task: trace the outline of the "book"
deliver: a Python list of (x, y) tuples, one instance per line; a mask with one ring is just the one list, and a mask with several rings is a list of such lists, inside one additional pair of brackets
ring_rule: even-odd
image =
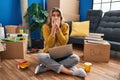
[(104, 36), (104, 34), (102, 33), (89, 33), (89, 36)]
[(100, 33), (89, 33), (89, 36), (85, 37), (86, 40), (91, 40), (98, 41), (103, 40), (103, 38), (104, 34)]
[(104, 35), (105, 34), (99, 33), (89, 33), (89, 36), (88, 37), (98, 38), (102, 38)]
[(103, 38), (99, 38), (91, 37), (85, 37), (86, 40), (99, 40), (97, 41), (103, 40)]
[(107, 42), (105, 40), (99, 41), (90, 40), (86, 40), (87, 42), (92, 43), (101, 44), (105, 44)]

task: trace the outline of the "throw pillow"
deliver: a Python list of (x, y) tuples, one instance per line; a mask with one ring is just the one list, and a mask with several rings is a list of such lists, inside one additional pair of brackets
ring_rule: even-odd
[(70, 36), (76, 36), (85, 37), (89, 35), (89, 21), (85, 21), (81, 22), (72, 22), (72, 31)]

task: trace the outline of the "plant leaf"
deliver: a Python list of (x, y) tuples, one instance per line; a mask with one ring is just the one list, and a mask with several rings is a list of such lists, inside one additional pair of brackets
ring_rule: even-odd
[[(30, 21), (29, 19), (30, 23), (30, 27), (29, 27), (31, 32), (32, 32), (37, 29), (41, 30), (39, 31), (41, 32), (42, 25), (47, 21), (48, 13), (47, 11), (41, 8), (41, 4), (39, 3), (34, 3), (28, 7), (26, 15), (23, 17), (29, 17)], [(40, 34), (41, 34), (42, 33), (40, 33)]]
[(36, 17), (35, 15), (31, 18), (37, 23), (43, 23), (44, 21), (45, 20), (41, 18), (41, 19)]

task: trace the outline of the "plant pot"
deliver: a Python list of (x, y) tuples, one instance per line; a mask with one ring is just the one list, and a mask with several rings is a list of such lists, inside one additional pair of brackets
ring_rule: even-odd
[(32, 48), (43, 49), (44, 47), (44, 40), (42, 39), (38, 39), (40, 40), (32, 40)]

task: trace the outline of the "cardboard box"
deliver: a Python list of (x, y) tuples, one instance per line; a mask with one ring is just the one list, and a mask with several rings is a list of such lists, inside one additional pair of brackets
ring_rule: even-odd
[(106, 40), (103, 44), (89, 43), (85, 41), (84, 44), (84, 60), (87, 61), (100, 62), (109, 62), (110, 54), (110, 45)]
[(0, 52), (4, 51), (4, 48), (1, 42), (0, 43)]
[[(1, 39), (0, 41), (0, 63), (1, 61), (1, 56), (4, 50), (4, 48), (1, 42)], [(1, 65), (0, 67), (1, 69)]]
[(65, 21), (80, 21), (80, 15), (69, 14), (65, 13), (66, 14), (63, 14)]
[(4, 51), (3, 55), (2, 53), (2, 58), (5, 59), (23, 59), (25, 56), (27, 52), (26, 43), (25, 41), (20, 41), (22, 42), (4, 42), (5, 45), (6, 43), (6, 51)]
[[(24, 33), (22, 34), (19, 33), (15, 34), (7, 34), (6, 33), (7, 37), (15, 39), (15, 38), (19, 40), (23, 40), (21, 39), (25, 40), (26, 44), (27, 45), (28, 45), (28, 34)], [(27, 47), (29, 46), (25, 46)]]
[(50, 12), (50, 11), (53, 7), (57, 7), (61, 9), (63, 13), (74, 14), (76, 15), (77, 14), (78, 16), (79, 12), (79, 0), (48, 0), (47, 11)]
[(6, 25), (5, 27), (6, 33), (19, 33), (19, 29), (17, 25)]

